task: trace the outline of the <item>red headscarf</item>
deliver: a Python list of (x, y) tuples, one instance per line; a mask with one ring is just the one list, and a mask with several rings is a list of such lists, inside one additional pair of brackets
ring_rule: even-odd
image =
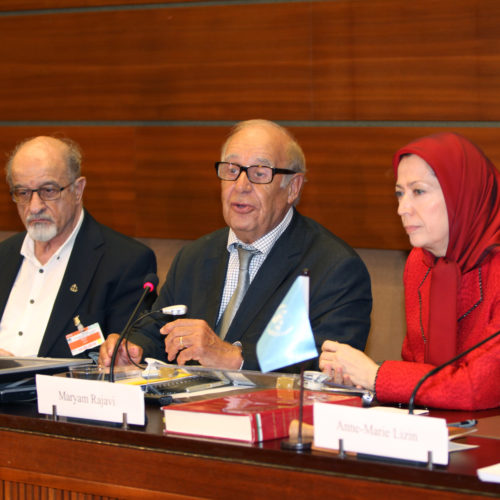
[(398, 168), (402, 155), (415, 154), (427, 162), (434, 171), (443, 192), (448, 214), (449, 230), (449, 241), (445, 257), (437, 259), (429, 252), (424, 250), (425, 262), (433, 267), (429, 306), (428, 357), (427, 361), (433, 364), (439, 364), (448, 360), (457, 354), (456, 347), (457, 315), (457, 296), (461, 275), (478, 266), (483, 258), (492, 247), (500, 244), (500, 173), (486, 156), (470, 141), (455, 133), (441, 133), (419, 139), (402, 148), (394, 155), (393, 166), (396, 177)]

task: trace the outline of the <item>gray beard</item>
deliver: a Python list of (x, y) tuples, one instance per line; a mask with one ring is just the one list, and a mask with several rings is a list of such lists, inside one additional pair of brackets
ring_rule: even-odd
[(57, 234), (57, 226), (53, 223), (36, 223), (28, 225), (27, 230), (28, 234), (32, 239), (36, 241), (45, 242), (49, 241), (54, 238)]

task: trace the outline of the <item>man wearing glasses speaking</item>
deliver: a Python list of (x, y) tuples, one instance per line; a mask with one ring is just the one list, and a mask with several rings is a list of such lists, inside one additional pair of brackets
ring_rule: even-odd
[[(182, 364), (192, 360), (206, 366), (234, 369), (259, 369), (256, 353), (256, 343), (277, 308), (297, 277), (306, 267), (310, 273), (310, 319), (318, 350), (326, 339), (334, 339), (364, 349), (370, 325), (371, 295), (369, 274), (361, 260), (352, 248), (314, 221), (299, 214), (294, 207), (299, 199), (304, 182), (305, 160), (301, 148), (287, 130), (275, 123), (263, 120), (250, 120), (236, 125), (222, 149), (222, 161), (215, 163), (216, 172), (221, 181), (221, 192), (223, 215), (228, 227), (207, 235), (183, 248), (175, 258), (153, 310), (175, 304), (188, 305), (188, 317), (170, 321), (145, 318), (131, 333), (128, 351), (138, 362), (143, 355)], [(116, 339), (116, 335), (110, 335), (100, 351), (100, 363), (108, 366)], [(125, 350), (120, 346), (120, 363), (128, 362)], [(317, 369), (317, 360), (311, 366)]]
[(6, 166), (7, 180), (11, 194), (27, 232), (16, 234), (0, 244), (0, 260), (2, 268), (0, 279), (0, 355), (59, 357), (71, 357), (74, 353), (70, 348), (65, 336), (77, 330), (74, 319), (77, 315), (82, 325), (89, 326), (98, 322), (104, 334), (122, 329), (130, 313), (141, 296), (144, 277), (149, 273), (156, 272), (156, 260), (153, 252), (145, 246), (98, 223), (83, 209), (82, 198), (87, 179), (81, 176), (81, 152), (74, 141), (49, 137), (38, 137), (21, 142), (11, 155)]

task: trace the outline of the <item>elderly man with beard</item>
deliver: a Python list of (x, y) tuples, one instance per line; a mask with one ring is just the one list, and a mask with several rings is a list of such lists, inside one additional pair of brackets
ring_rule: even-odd
[(0, 244), (0, 261), (2, 265), (0, 276), (0, 356), (25, 356), (72, 357), (66, 335), (76, 330), (74, 319), (77, 315), (83, 325), (99, 324), (104, 334), (121, 330), (141, 295), (143, 280), (148, 273), (156, 272), (156, 260), (152, 250), (133, 239), (116, 232), (96, 222), (83, 207), (82, 199), (86, 181), (81, 175), (81, 153), (77, 144), (71, 140), (48, 137), (37, 137), (21, 142), (11, 154), (6, 166), (7, 183), (21, 219), (27, 231), (14, 235)]

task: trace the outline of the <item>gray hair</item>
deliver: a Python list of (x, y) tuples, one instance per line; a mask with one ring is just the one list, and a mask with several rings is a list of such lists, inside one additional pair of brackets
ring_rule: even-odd
[[(64, 160), (66, 164), (68, 174), (72, 182), (81, 176), (81, 172), (82, 154), (80, 146), (76, 142), (69, 138), (61, 137), (47, 136), (52, 139), (56, 140), (66, 146), (64, 153)], [(12, 189), (12, 167), (13, 161), (16, 155), (20, 150), (23, 147), (28, 143), (38, 138), (39, 137), (31, 137), (20, 142), (8, 156), (5, 168), (6, 178), (8, 184)]]

